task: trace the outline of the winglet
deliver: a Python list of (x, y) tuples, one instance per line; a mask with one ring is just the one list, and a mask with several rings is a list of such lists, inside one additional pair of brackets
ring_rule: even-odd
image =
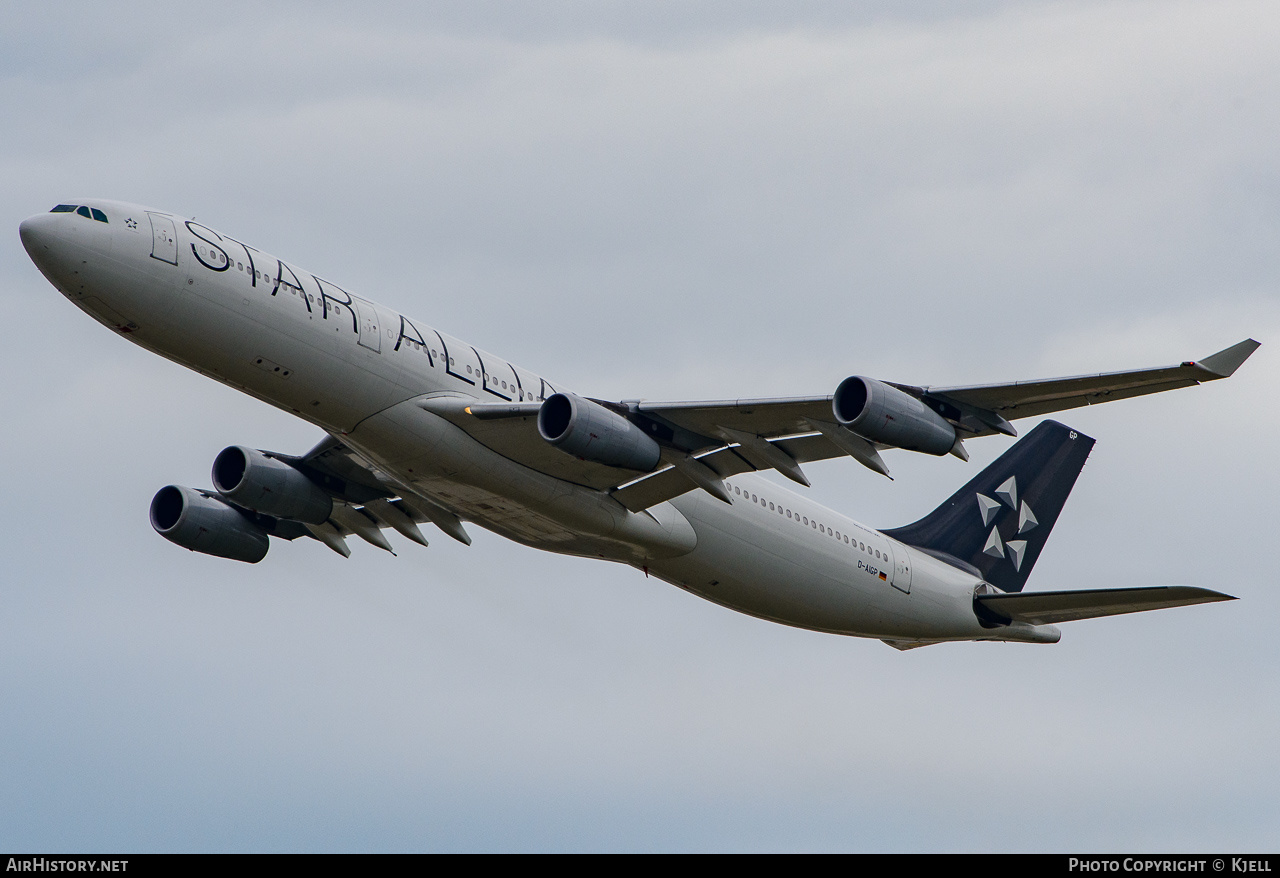
[(1252, 339), (1247, 339), (1199, 361), (1197, 365), (1222, 378), (1231, 376), (1246, 359), (1259, 347), (1260, 343)]

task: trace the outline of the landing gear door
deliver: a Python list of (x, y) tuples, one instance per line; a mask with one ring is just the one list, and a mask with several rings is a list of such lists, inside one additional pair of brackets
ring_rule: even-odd
[(890, 547), (891, 569), (890, 584), (895, 588), (909, 595), (911, 586), (911, 570), (912, 562), (910, 550), (904, 546)]
[(353, 296), (353, 302), (356, 307), (358, 318), (358, 344), (376, 352), (380, 352), (380, 323), (377, 308), (372, 303)]
[(153, 246), (152, 257), (159, 260), (177, 266), (177, 239), (175, 226), (172, 217), (152, 213), (148, 213), (153, 233)]

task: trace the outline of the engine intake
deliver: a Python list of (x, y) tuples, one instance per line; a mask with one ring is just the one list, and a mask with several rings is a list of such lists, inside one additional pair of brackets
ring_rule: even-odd
[(648, 472), (656, 466), (660, 458), (660, 445), (637, 426), (622, 416), (598, 404), (572, 394), (556, 393), (546, 399), (540, 407), (537, 422), (540, 435), (549, 443), (580, 458), (607, 465)]
[(221, 557), (255, 564), (264, 558), (269, 548), (269, 535), (238, 510), (222, 501), (186, 487), (169, 485), (157, 492), (150, 505), (150, 521), (157, 533), (174, 543), (190, 550)]
[(865, 438), (885, 445), (937, 455), (949, 453), (957, 442), (955, 427), (915, 397), (877, 380), (854, 375), (840, 383), (833, 397), (833, 413), (840, 424)]
[(212, 478), (215, 489), (223, 496), (239, 505), (267, 515), (315, 524), (325, 523), (332, 511), (332, 497), (289, 464), (269, 457), (257, 450), (233, 445), (221, 451), (213, 463)]

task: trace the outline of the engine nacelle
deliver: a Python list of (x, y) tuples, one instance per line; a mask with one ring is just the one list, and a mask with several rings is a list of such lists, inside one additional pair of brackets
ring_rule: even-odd
[(157, 533), (174, 543), (190, 550), (225, 558), (253, 563), (260, 561), (267, 553), (269, 546), (269, 534), (227, 503), (189, 488), (171, 485), (158, 491), (150, 504), (150, 521)]
[(946, 454), (956, 445), (957, 435), (954, 426), (915, 397), (877, 380), (854, 375), (844, 380), (838, 387), (833, 398), (833, 412), (838, 422), (864, 438), (886, 445), (938, 455)]
[(540, 407), (537, 421), (539, 433), (545, 440), (566, 452), (584, 459), (608, 465), (643, 471), (653, 470), (660, 458), (660, 445), (637, 426), (622, 416), (598, 404), (572, 394), (556, 393), (546, 399)]
[(260, 451), (233, 445), (221, 451), (213, 463), (212, 478), (215, 489), (223, 496), (239, 505), (270, 516), (315, 524), (325, 523), (332, 511), (332, 497), (287, 463), (268, 457)]

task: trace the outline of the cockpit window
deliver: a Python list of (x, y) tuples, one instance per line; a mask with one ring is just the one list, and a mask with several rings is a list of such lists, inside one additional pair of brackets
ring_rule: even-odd
[(85, 206), (58, 204), (49, 212), (54, 213), (69, 213), (73, 212), (81, 216), (95, 220), (104, 223), (108, 223), (109, 221), (105, 213), (98, 209)]

